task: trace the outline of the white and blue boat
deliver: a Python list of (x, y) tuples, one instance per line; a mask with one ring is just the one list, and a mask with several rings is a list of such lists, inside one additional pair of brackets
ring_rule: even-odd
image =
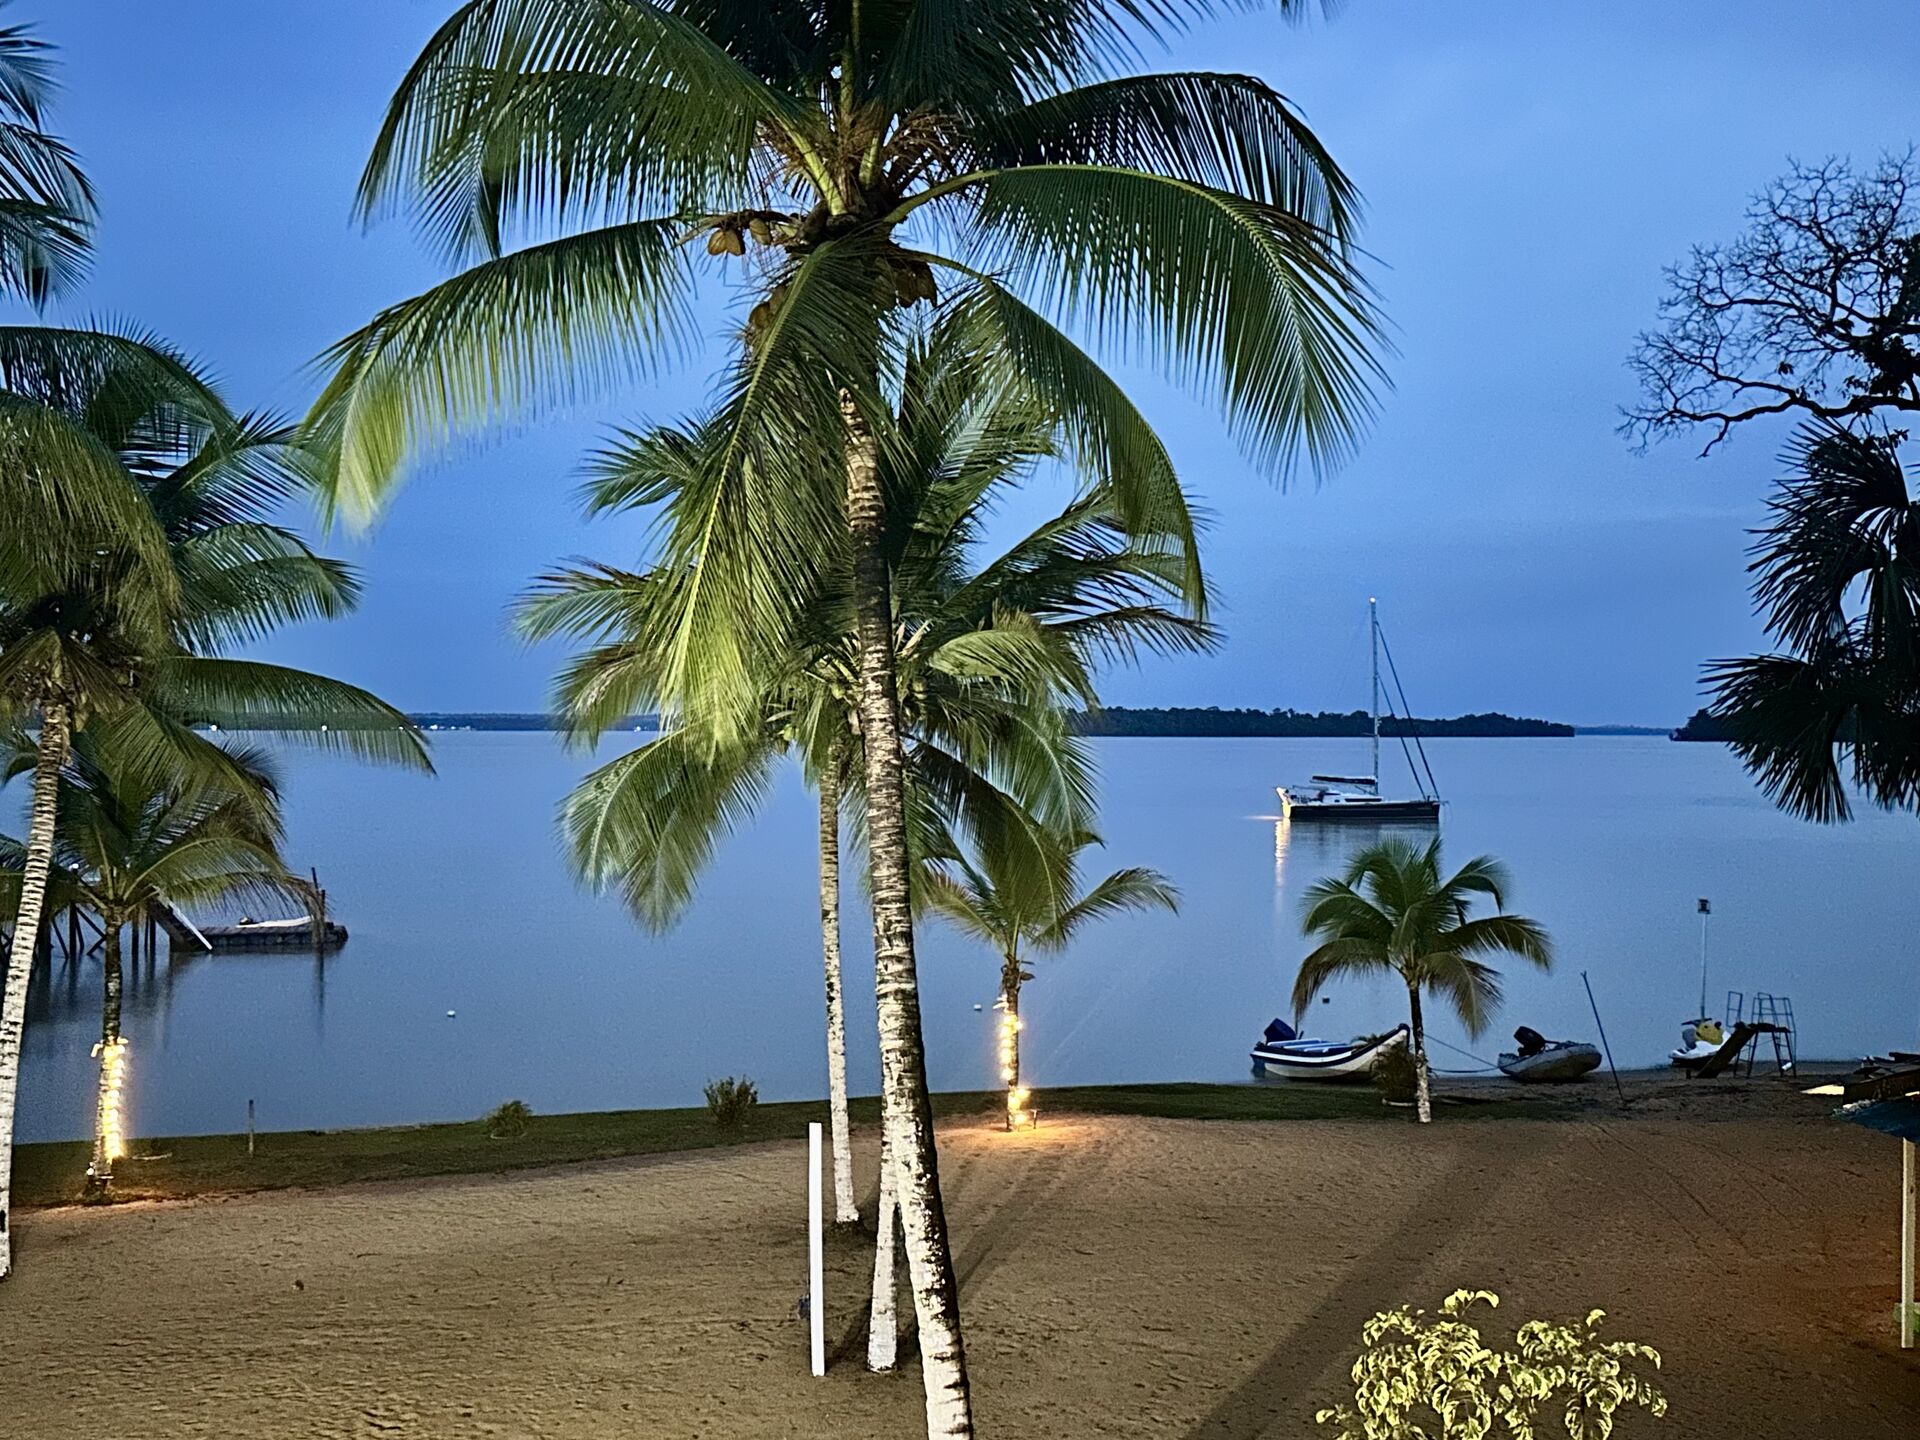
[(1408, 1043), (1409, 1027), (1403, 1024), (1383, 1036), (1343, 1041), (1332, 1041), (1300, 1036), (1284, 1021), (1276, 1018), (1266, 1029), (1263, 1040), (1250, 1051), (1255, 1075), (1320, 1080), (1364, 1080), (1377, 1060), (1385, 1054)]

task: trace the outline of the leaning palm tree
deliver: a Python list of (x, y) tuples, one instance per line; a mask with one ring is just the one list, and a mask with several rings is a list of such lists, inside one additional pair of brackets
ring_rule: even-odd
[(228, 648), (288, 618), (335, 612), (352, 601), (351, 577), (264, 522), (258, 507), (306, 480), (288, 436), (231, 412), (201, 372), (178, 353), (146, 336), (103, 330), (0, 327), (0, 498), (11, 502), (0, 535), (0, 723), (37, 730), (31, 820), (0, 1017), (0, 1278), (11, 1268), (5, 1211), (11, 1173), (11, 1137), (29, 979), (52, 865), (59, 782), (76, 732), (87, 729), (115, 756), (115, 766), (148, 781), (219, 778), (237, 794), (247, 794), (246, 776), (228, 753), (192, 728), (195, 721), (292, 726), (311, 741), (374, 759), (427, 766), (419, 734), (406, 718), (363, 690), (324, 677), (229, 656)]
[[(1060, 715), (1059, 702), (1088, 703), (1094, 662), (1135, 659), (1142, 650), (1202, 649), (1213, 642), (1210, 627), (1182, 612), (1186, 567), (1179, 534), (1126, 535), (1109, 490), (1095, 476), (1063, 514), (983, 564), (984, 520), (1001, 496), (1058, 452), (1057, 424), (1024, 388), (998, 380), (964, 336), (942, 326), (915, 343), (886, 436), (890, 550), (910, 789), (915, 825), (962, 826), (1036, 811), (1065, 825), (1084, 821), (1089, 790), (1084, 754)], [(842, 801), (861, 816), (857, 673), (844, 567), (815, 599), (790, 667), (767, 687), (758, 724), (741, 744), (712, 749), (683, 726), (592, 773), (568, 800), (563, 815), (578, 869), (593, 884), (617, 888), (644, 923), (659, 929), (677, 920), (718, 835), (753, 809), (776, 755), (795, 753), (820, 797), (820, 886), (836, 1216), (857, 1220), (846, 1115), (845, 1043), (839, 957), (839, 869)], [(592, 643), (564, 674), (557, 702), (577, 741), (589, 743), (620, 717), (657, 704), (658, 637), (669, 632), (678, 589), (665, 568), (639, 575), (597, 565), (550, 574), (521, 607), (521, 628), (534, 639), (563, 634)], [(696, 480), (708, 431), (667, 428), (631, 438), (602, 458), (587, 494), (593, 511), (669, 503)]]
[(1035, 977), (1026, 967), (1035, 954), (1062, 951), (1082, 928), (1094, 921), (1127, 911), (1153, 908), (1178, 909), (1178, 892), (1159, 872), (1138, 867), (1116, 870), (1078, 894), (1078, 863), (1082, 850), (1102, 842), (1089, 830), (1053, 838), (1051, 864), (1034, 867), (1023, 854), (988, 845), (973, 859), (954, 847), (927, 857), (918, 880), (920, 903), (994, 949), (1000, 962), (1001, 1078), (1007, 1089), (1007, 1126), (1011, 1130), (1025, 1111), (1030, 1091), (1022, 1082), (1020, 997), (1023, 985)]
[[(92, 1157), (87, 1174), (86, 1195), (99, 1200), (110, 1192), (113, 1164), (123, 1152), (124, 1132), (119, 1102), (127, 1065), (126, 1042), (121, 1032), (122, 929), (137, 924), (158, 907), (177, 908), (239, 897), (302, 897), (306, 887), (286, 870), (279, 853), (278, 785), (262, 753), (245, 749), (231, 752), (231, 766), (246, 782), (237, 792), (219, 775), (201, 783), (155, 782), (135, 766), (120, 766), (85, 732), (77, 738), (61, 779), (52, 887), (62, 903), (90, 909), (99, 919), (103, 935), (101, 1061)], [(11, 914), (24, 865), (25, 845), (0, 836), (0, 914)], [(29, 745), (15, 755), (0, 777), (31, 771), (36, 756)]]
[(1772, 520), (1760, 533), (1754, 552), (1755, 597), (1781, 653), (1718, 662), (1707, 671), (1713, 709), (1730, 727), (1733, 747), (1776, 803), (1803, 818), (1831, 822), (1849, 818), (1848, 779), (1877, 805), (1920, 811), (1920, 508), (1901, 462), (1898, 436), (1852, 431), (1830, 421), (1803, 427), (1786, 454), (1792, 469), (1770, 504)]
[[(1119, 75), (1139, 45), (1227, 5), (1225, 0), (1144, 5), (1127, 0), (915, 0), (875, 7), (852, 0), (468, 0), (431, 38), (394, 97), (361, 186), (363, 213), (408, 209), (466, 271), (342, 340), (309, 425), (333, 450), (332, 499), (352, 517), (377, 509), (407, 465), (460, 431), (615, 382), (675, 352), (695, 284), (689, 237), (715, 258), (739, 257), (755, 302), (722, 386), (724, 444), (677, 545), (701, 560), (661, 685), (697, 726), (750, 725), (762, 669), (781, 655), (838, 550), (821, 537), (843, 528), (852, 547), (864, 776), (886, 1088), (919, 1322), (930, 1433), (972, 1431), (956, 1289), (941, 1207), (915, 984), (904, 777), (878, 435), (906, 308), (941, 302), (991, 340), (1000, 363), (1047, 393), (1078, 451), (1098, 457), (1132, 519), (1174, 516), (1181, 505), (1165, 450), (1109, 375), (1047, 318), (1049, 313), (1216, 389), (1234, 430), (1262, 465), (1338, 459), (1368, 414), (1376, 325), (1350, 249), (1353, 187), (1284, 97), (1244, 74)], [(1307, 0), (1272, 0), (1287, 15), (1308, 10)]]
[(1552, 945), (1544, 929), (1530, 918), (1506, 913), (1469, 917), (1475, 898), (1485, 895), (1500, 912), (1509, 883), (1505, 868), (1490, 857), (1480, 856), (1443, 880), (1439, 839), (1421, 847), (1397, 838), (1368, 845), (1353, 856), (1345, 877), (1318, 880), (1303, 897), (1303, 932), (1323, 942), (1301, 962), (1292, 997), (1296, 1014), (1303, 1014), (1326, 983), (1344, 974), (1392, 973), (1407, 986), (1419, 1122), (1431, 1122), (1431, 1102), (1422, 995), (1443, 995), (1471, 1035), (1482, 1034), (1501, 999), (1500, 975), (1478, 957), (1502, 953), (1515, 955), (1545, 970), (1552, 964)]

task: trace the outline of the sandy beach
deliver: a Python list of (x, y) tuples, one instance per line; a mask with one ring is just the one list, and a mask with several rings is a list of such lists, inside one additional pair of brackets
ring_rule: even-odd
[[(975, 1123), (947, 1127), (941, 1145), (983, 1435), (1169, 1436), (1205, 1440), (1314, 1435), (1313, 1410), (1337, 1396), (1368, 1313), (1472, 1284), (1502, 1293), (1501, 1321), (1606, 1308), (1616, 1332), (1662, 1349), (1673, 1413), (1664, 1425), (1634, 1414), (1619, 1433), (1725, 1440), (1778, 1436), (1907, 1437), (1920, 1410), (1920, 1363), (1893, 1346), (1897, 1163), (1893, 1147), (1769, 1086), (1767, 1093), (1544, 1120), (1442, 1118), (1431, 1130), (1338, 1122), (1285, 1124), (1062, 1117), (1014, 1137)], [(921, 1424), (918, 1370), (874, 1377), (862, 1369), (866, 1246), (854, 1237), (829, 1242), (830, 1376), (811, 1380), (796, 1303), (804, 1290), (803, 1145), (776, 1145), (507, 1175), (23, 1215), (18, 1276), (0, 1290), (0, 1399), (11, 1440), (64, 1436), (911, 1436)], [(860, 1137), (869, 1183), (873, 1136)]]

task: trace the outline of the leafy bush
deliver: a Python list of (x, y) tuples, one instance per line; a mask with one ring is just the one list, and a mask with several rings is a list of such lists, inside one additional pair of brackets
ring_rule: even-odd
[(741, 1129), (751, 1117), (758, 1103), (757, 1087), (746, 1077), (727, 1077), (707, 1083), (705, 1087), (706, 1102), (715, 1124), (722, 1129)]
[(521, 1100), (509, 1100), (498, 1107), (486, 1117), (484, 1123), (489, 1137), (499, 1139), (516, 1138), (525, 1134), (533, 1115), (531, 1108)]
[(1474, 1303), (1498, 1306), (1495, 1293), (1462, 1289), (1446, 1298), (1436, 1319), (1404, 1306), (1375, 1315), (1363, 1328), (1364, 1349), (1352, 1368), (1353, 1403), (1319, 1411), (1317, 1421), (1338, 1426), (1338, 1440), (1488, 1440), (1499, 1424), (1503, 1436), (1535, 1436), (1536, 1417), (1543, 1409), (1560, 1417), (1571, 1440), (1608, 1440), (1620, 1408), (1635, 1404), (1657, 1417), (1665, 1415), (1667, 1400), (1634, 1366), (1639, 1361), (1658, 1370), (1661, 1356), (1652, 1348), (1632, 1342), (1600, 1340), (1597, 1330), (1605, 1312), (1593, 1309), (1579, 1327), (1534, 1320), (1519, 1327), (1512, 1350), (1492, 1349), (1464, 1314)]
[(1369, 1069), (1369, 1078), (1387, 1101), (1405, 1104), (1415, 1100), (1417, 1084), (1417, 1069), (1410, 1047), (1406, 1045), (1396, 1045), (1381, 1053)]

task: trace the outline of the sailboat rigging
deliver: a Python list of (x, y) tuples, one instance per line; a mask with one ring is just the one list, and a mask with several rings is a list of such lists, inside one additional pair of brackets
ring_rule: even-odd
[[(1369, 598), (1371, 677), (1370, 770), (1365, 776), (1313, 775), (1309, 785), (1276, 787), (1285, 820), (1426, 824), (1438, 824), (1441, 799), (1419, 736), (1411, 723), (1411, 713), (1378, 618), (1377, 598)], [(1384, 652), (1398, 704), (1399, 740), (1419, 798), (1387, 799), (1380, 792), (1381, 657)]]

